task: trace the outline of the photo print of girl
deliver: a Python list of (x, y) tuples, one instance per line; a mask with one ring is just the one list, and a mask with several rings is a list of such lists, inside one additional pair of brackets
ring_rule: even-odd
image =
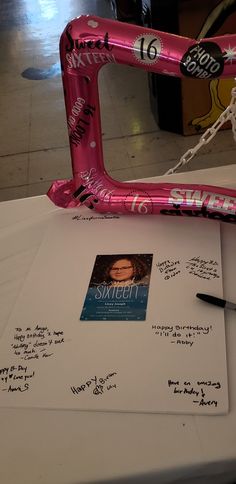
[(135, 284), (144, 285), (149, 284), (150, 272), (151, 271), (152, 255), (148, 254), (122, 254), (118, 255), (97, 255), (90, 283), (90, 285), (98, 285), (102, 284), (116, 286), (123, 286)]
[(111, 255), (97, 255), (91, 277), (80, 319), (81, 320), (145, 320), (152, 262), (152, 254), (115, 254)]

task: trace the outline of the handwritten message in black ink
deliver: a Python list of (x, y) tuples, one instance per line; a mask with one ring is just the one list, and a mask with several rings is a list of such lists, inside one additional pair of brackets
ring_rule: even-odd
[(209, 260), (202, 259), (201, 257), (197, 256), (195, 256), (187, 261), (186, 264), (186, 268), (189, 274), (191, 274), (202, 279), (211, 280), (215, 279), (220, 277), (218, 273), (219, 265), (217, 261), (209, 259)]
[(75, 395), (79, 395), (82, 393), (87, 392), (92, 394), (93, 395), (101, 395), (108, 391), (112, 389), (116, 389), (118, 385), (114, 382), (114, 378), (117, 373), (118, 372), (111, 372), (113, 373), (109, 373), (104, 377), (99, 377), (95, 376), (89, 379), (78, 386), (71, 386), (70, 388), (73, 394)]
[(30, 327), (23, 328), (19, 327), (15, 328), (15, 331), (13, 337), (13, 342), (11, 345), (14, 355), (18, 356), (20, 359), (27, 360), (38, 360), (42, 358), (46, 358), (50, 357), (54, 354), (55, 348), (59, 346), (64, 343), (64, 332), (60, 330), (51, 330), (45, 325), (38, 325)]
[(152, 329), (155, 335), (160, 338), (168, 340), (172, 344), (174, 344), (187, 347), (191, 347), (203, 337), (209, 337), (213, 330), (212, 325), (205, 323), (207, 324), (202, 325), (197, 323), (185, 324), (180, 324), (172, 323), (174, 324), (162, 323), (157, 324), (152, 324)]
[(165, 281), (175, 277), (180, 274), (180, 261), (178, 260), (170, 260), (168, 259), (157, 263), (156, 266), (162, 275)]
[(212, 381), (204, 378), (196, 381), (181, 380), (179, 379), (168, 379), (167, 383), (170, 390), (173, 395), (177, 396), (181, 396), (188, 399), (191, 399), (194, 404), (199, 407), (212, 407), (217, 408), (218, 404), (218, 392), (221, 388), (221, 383), (218, 381)]
[(97, 216), (98, 215), (92, 216), (76, 215), (72, 217), (72, 220), (80, 221), (82, 220), (91, 221), (99, 219), (103, 220), (116, 219), (120, 219), (120, 217), (119, 215), (115, 215), (111, 214), (110, 215), (104, 214), (105, 215), (101, 215)]
[(0, 384), (1, 391), (5, 391), (9, 393), (17, 392), (22, 393), (29, 390), (30, 386), (30, 383), (35, 376), (35, 372), (31, 370), (26, 366), (20, 365), (14, 365), (6, 367), (0, 368)]
[(219, 271), (219, 265), (217, 261), (210, 259), (207, 260), (202, 258), (199, 256), (195, 256), (186, 261), (166, 259), (157, 263), (156, 266), (163, 279), (167, 281), (176, 277), (180, 275), (183, 271), (187, 271), (188, 274), (195, 276), (202, 279), (211, 280), (220, 278)]

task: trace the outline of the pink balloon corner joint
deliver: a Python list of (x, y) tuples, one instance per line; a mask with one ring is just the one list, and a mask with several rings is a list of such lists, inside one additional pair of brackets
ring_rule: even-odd
[(73, 207), (83, 204), (99, 212), (134, 214), (155, 214), (196, 216), (236, 223), (236, 191), (207, 185), (168, 183), (130, 183), (114, 181), (107, 173), (104, 166), (102, 146), (98, 83), (98, 73), (101, 67), (108, 63), (117, 63), (139, 67), (145, 70), (173, 76), (206, 79), (224, 77), (234, 77), (236, 73), (236, 35), (227, 35), (199, 41), (141, 27), (92, 16), (81, 16), (68, 24), (61, 36), (60, 45), (60, 53), (72, 165), (73, 179), (55, 181), (48, 192), (48, 196), (58, 207)]

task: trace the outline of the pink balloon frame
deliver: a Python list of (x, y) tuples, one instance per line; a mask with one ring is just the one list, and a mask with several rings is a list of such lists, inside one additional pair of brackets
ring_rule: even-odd
[(223, 77), (232, 78), (236, 75), (236, 35), (229, 35), (198, 41), (146, 28), (91, 16), (81, 16), (68, 24), (62, 34), (60, 42), (60, 52), (72, 165), (73, 180), (59, 180), (53, 183), (48, 193), (51, 200), (60, 207), (73, 207), (83, 204), (99, 212), (134, 214), (154, 214), (200, 216), (232, 223), (236, 223), (236, 190), (204, 185), (193, 184), (121, 182), (113, 180), (108, 174), (104, 166), (102, 144), (98, 84), (98, 72), (103, 65), (113, 62), (138, 67), (148, 71), (180, 77), (185, 76), (198, 79), (207, 79)]

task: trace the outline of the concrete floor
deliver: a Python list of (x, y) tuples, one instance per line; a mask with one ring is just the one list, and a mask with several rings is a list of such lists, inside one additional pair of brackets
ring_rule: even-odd
[[(58, 44), (60, 35), (69, 20), (81, 14), (90, 13), (106, 17), (112, 17), (109, 0), (59, 0), (2, 0), (0, 7), (0, 80), (1, 129), (0, 134), (0, 201), (44, 194), (55, 179), (71, 178), (71, 165), (62, 86), (60, 73)], [(107, 170), (117, 181), (161, 175), (176, 164), (180, 157), (190, 147), (194, 147), (200, 135), (187, 137), (160, 130), (151, 113), (150, 108), (147, 74), (143, 71), (128, 67), (110, 64), (102, 68), (99, 79), (103, 137), (104, 160)], [(199, 156), (183, 169), (194, 170), (236, 163), (236, 148), (231, 129), (220, 132), (212, 143), (206, 146)]]

